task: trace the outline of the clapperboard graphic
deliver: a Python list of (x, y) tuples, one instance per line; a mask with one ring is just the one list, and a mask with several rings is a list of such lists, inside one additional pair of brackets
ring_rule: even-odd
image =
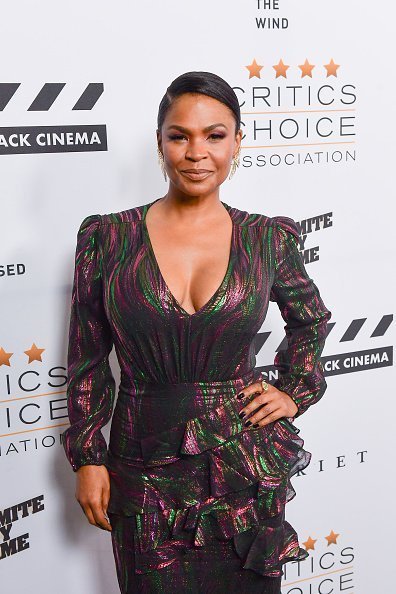
[[(0, 127), (0, 155), (50, 153), (107, 151), (107, 133), (105, 124), (80, 125), (14, 126)], [(26, 112), (48, 112), (55, 104), (67, 83), (45, 83), (27, 107)], [(70, 106), (72, 111), (92, 111), (104, 92), (104, 83), (89, 83)], [(7, 109), (12, 103), (12, 99), (22, 92), (21, 83), (0, 83), (0, 112), (5, 113)]]
[[(393, 365), (393, 345), (386, 346), (378, 346), (371, 349), (355, 350), (328, 356), (322, 356), (320, 360), (323, 366), (325, 376), (331, 376), (391, 366)], [(357, 318), (350, 321), (346, 328), (342, 328), (342, 333), (338, 340), (339, 343), (351, 343), (361, 335), (365, 339), (376, 339), (385, 337), (393, 321), (393, 314), (385, 314), (376, 320), (370, 320), (367, 318)], [(272, 333), (271, 331), (263, 332), (257, 334), (255, 343), (257, 355), (269, 340)], [(286, 334), (275, 350), (277, 352), (286, 349), (288, 345)], [(273, 373), (276, 368), (272, 365), (258, 367), (260, 370), (269, 374)], [(327, 328), (327, 338), (334, 329), (336, 325), (336, 321), (329, 321)]]

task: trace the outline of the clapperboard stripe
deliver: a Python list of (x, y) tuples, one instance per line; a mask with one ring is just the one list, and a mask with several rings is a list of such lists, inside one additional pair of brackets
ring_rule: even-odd
[(341, 342), (351, 341), (355, 339), (360, 330), (364, 324), (366, 322), (367, 318), (360, 318), (362, 319), (358, 319), (352, 320), (352, 321), (347, 329), (341, 338), (340, 341)]
[(0, 111), (3, 111), (17, 90), (21, 83), (0, 83)]
[[(67, 83), (45, 83), (40, 90), (26, 111), (49, 111)], [(76, 102), (72, 109), (76, 111), (85, 110), (92, 110), (104, 91), (104, 83), (89, 83), (84, 90)], [(22, 83), (0, 83), (0, 111), (4, 110)]]
[(89, 83), (88, 85), (72, 109), (75, 110), (91, 110), (94, 106), (104, 91), (104, 87), (103, 83)]
[(48, 111), (53, 104), (56, 99), (59, 95), (64, 87), (66, 83), (45, 83), (28, 109), (28, 111)]
[(374, 337), (383, 336), (386, 332), (391, 324), (393, 320), (393, 315), (391, 314), (387, 314), (389, 315), (384, 315), (376, 327), (370, 337)]

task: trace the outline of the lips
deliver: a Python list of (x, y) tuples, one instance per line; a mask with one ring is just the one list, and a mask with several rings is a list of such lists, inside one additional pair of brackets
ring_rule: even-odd
[(182, 172), (187, 173), (199, 173), (197, 174), (203, 173), (207, 173), (211, 172), (210, 170), (202, 169), (188, 169), (186, 170), (182, 170)]
[(201, 170), (182, 170), (181, 173), (185, 176), (192, 180), (200, 180), (204, 179), (209, 176), (212, 172), (213, 171), (199, 169)]

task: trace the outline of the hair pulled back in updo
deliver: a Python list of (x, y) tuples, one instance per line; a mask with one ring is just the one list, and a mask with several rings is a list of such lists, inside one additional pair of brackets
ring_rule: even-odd
[(194, 93), (206, 95), (218, 100), (228, 107), (234, 115), (237, 133), (241, 125), (241, 114), (238, 99), (236, 94), (230, 85), (222, 78), (214, 73), (202, 71), (191, 71), (183, 74), (174, 79), (168, 88), (160, 103), (158, 112), (157, 125), (160, 132), (167, 112), (175, 99), (186, 93)]

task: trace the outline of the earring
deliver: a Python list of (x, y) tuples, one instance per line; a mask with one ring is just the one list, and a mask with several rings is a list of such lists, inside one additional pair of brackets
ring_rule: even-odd
[(231, 179), (235, 173), (236, 169), (240, 166), (240, 146), (238, 150), (238, 151), (234, 158), (232, 162), (231, 170), (230, 172), (229, 179)]
[(165, 168), (163, 155), (160, 149), (157, 144), (158, 162), (160, 164), (164, 177), (165, 181), (167, 181), (167, 176)]

